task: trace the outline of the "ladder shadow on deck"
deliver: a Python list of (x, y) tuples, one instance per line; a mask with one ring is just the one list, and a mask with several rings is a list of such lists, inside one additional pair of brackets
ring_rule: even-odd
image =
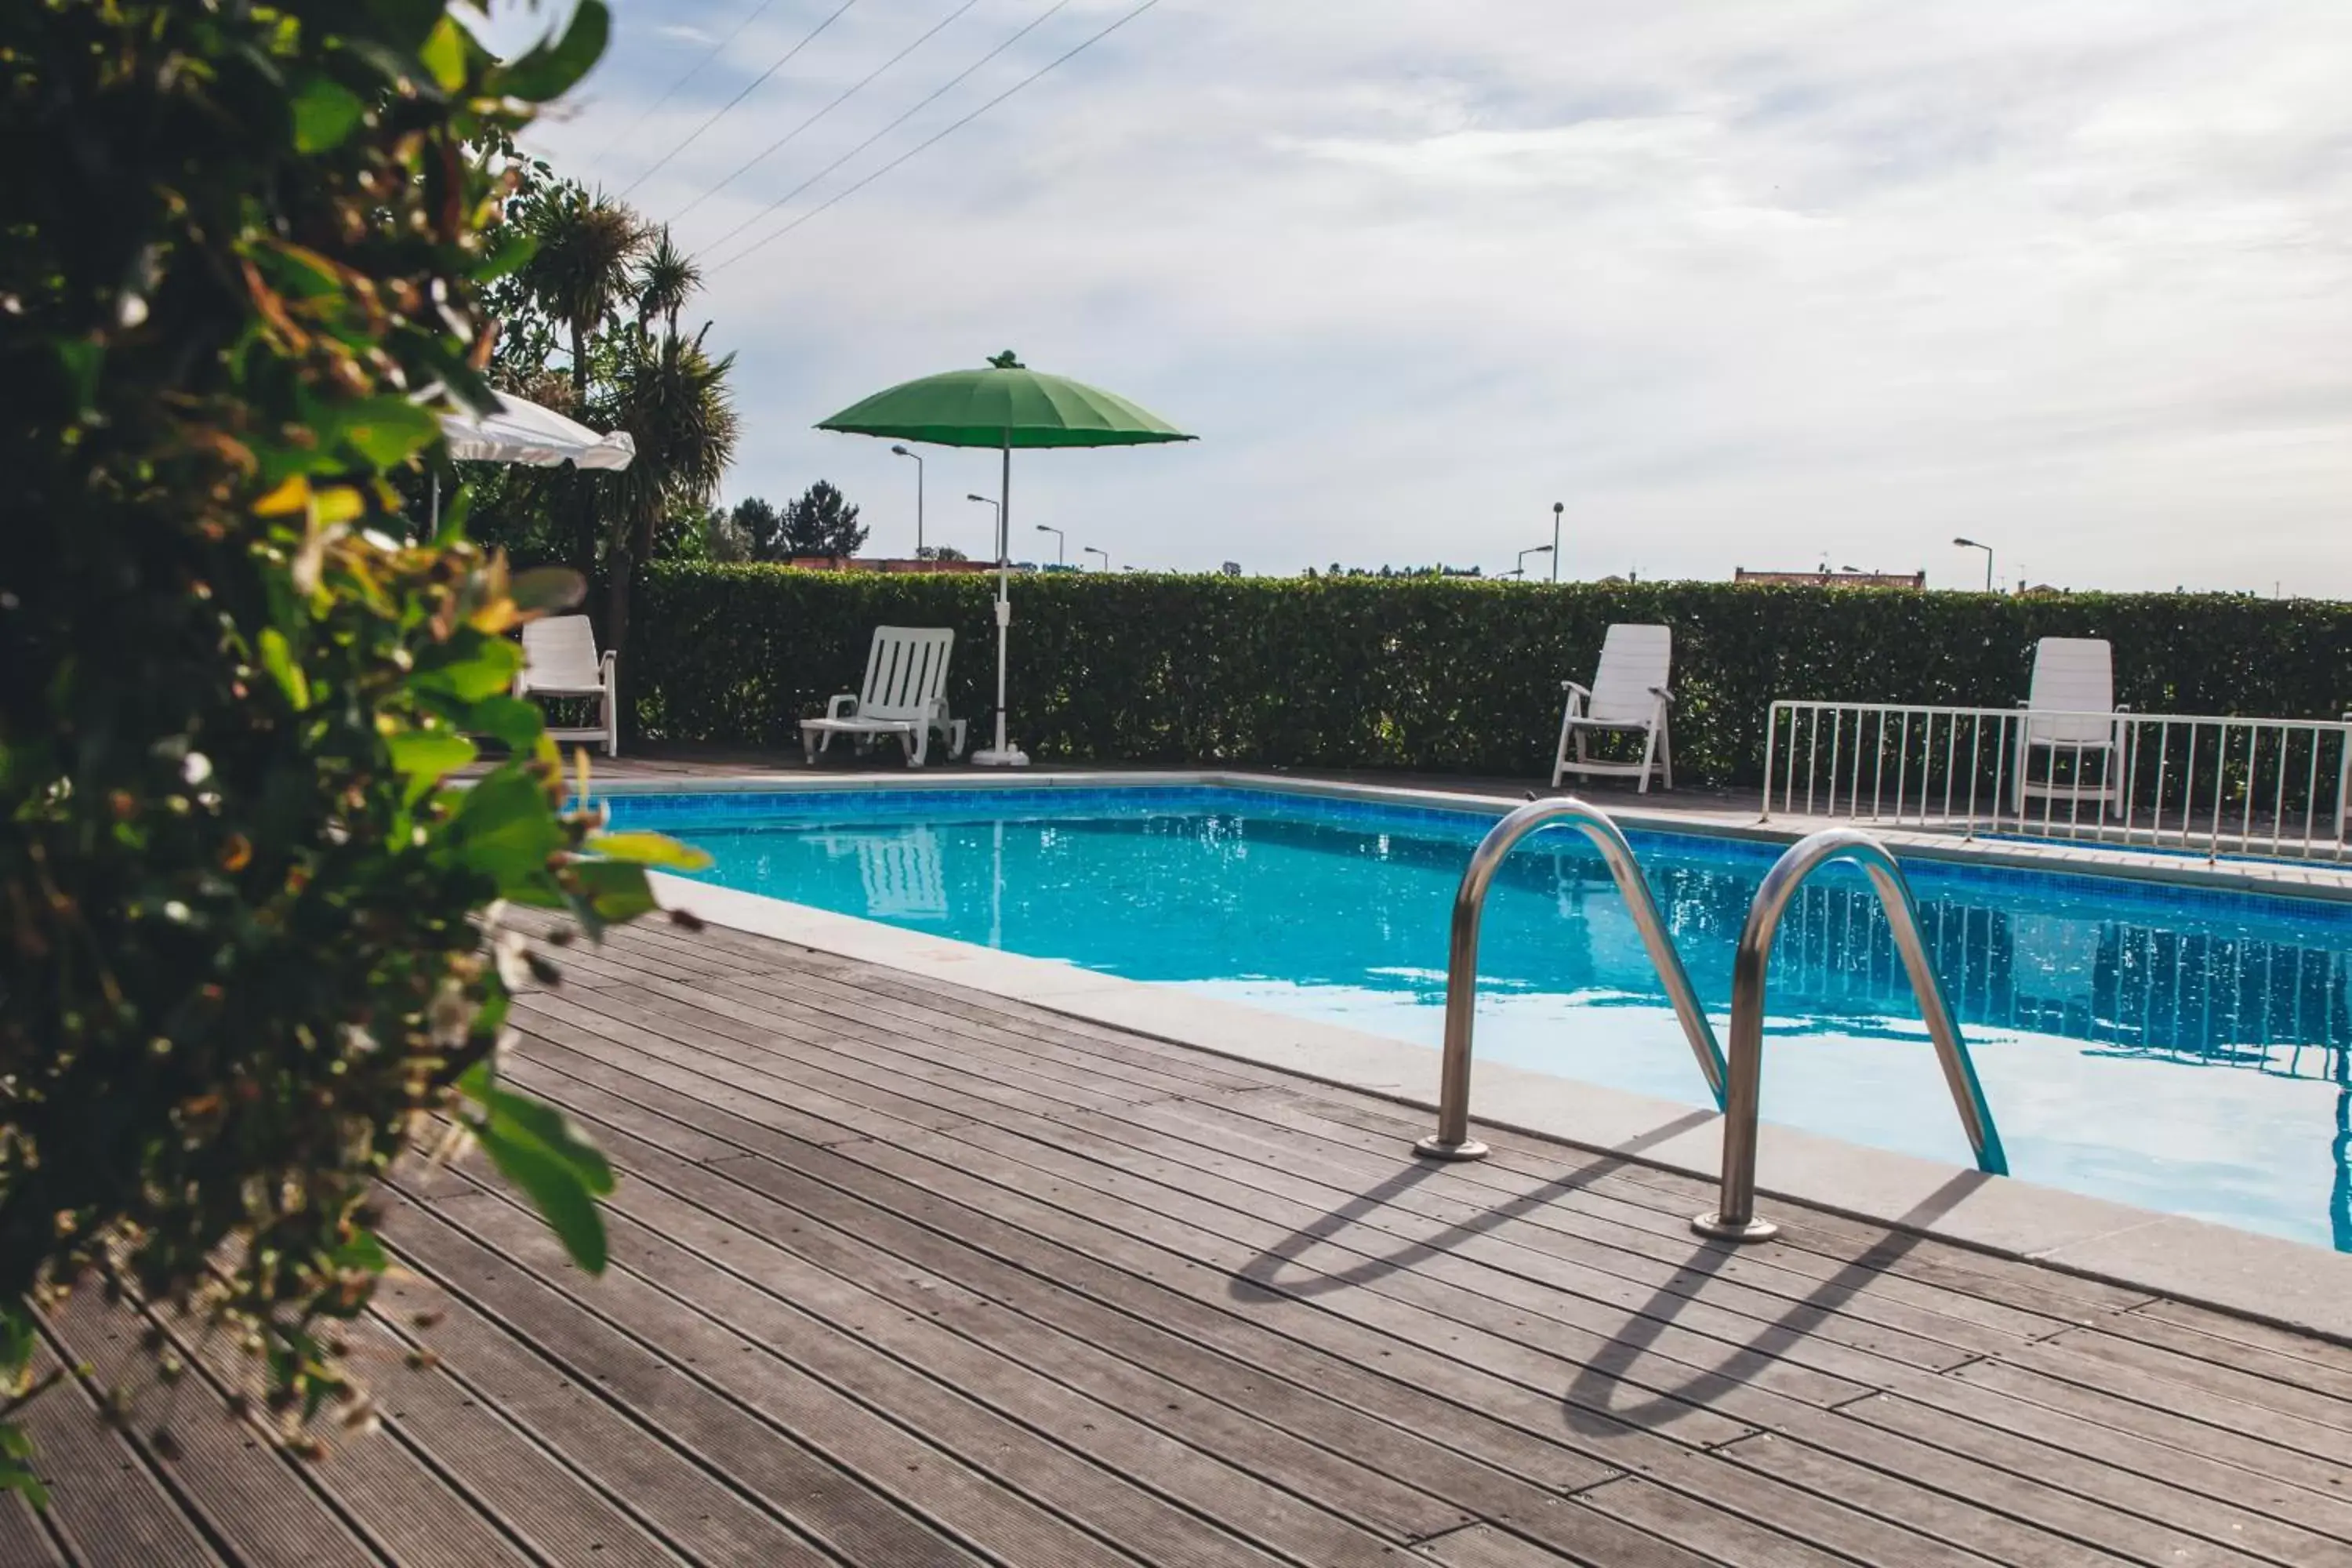
[[(1924, 1230), (1993, 1178), (1983, 1172), (1963, 1169), (1886, 1226), (1884, 1235), (1739, 1345), (1732, 1346), (1719, 1366), (1696, 1373), (1679, 1387), (1653, 1393), (1633, 1406), (1614, 1406), (1610, 1398), (1620, 1384), (1600, 1357), (1581, 1366), (1562, 1404), (1567, 1421), (1580, 1430), (1604, 1431), (1618, 1422), (1648, 1428), (1668, 1425), (1685, 1405), (1708, 1404), (1707, 1383), (1723, 1378), (1742, 1383), (1829, 1320), (1874, 1276), (1883, 1273), (1927, 1239)], [(1611, 1342), (1630, 1359), (1645, 1351), (1689, 1297), (1679, 1287), (1689, 1274), (1712, 1276), (1740, 1253), (1739, 1243), (1694, 1238), (1692, 1256), (1677, 1267), (1674, 1286), (1660, 1289), (1630, 1316), (1624, 1329)]]
[(1489, 1232), (1634, 1163), (1631, 1156), (1717, 1119), (1717, 1111), (1696, 1110), (1603, 1152), (1592, 1163), (1534, 1192), (1513, 1198), (1461, 1224), (1449, 1226), (1434, 1240), (1411, 1243), (1387, 1254), (1326, 1272), (1284, 1280), (1279, 1278), (1286, 1265), (1296, 1263), (1317, 1246), (1328, 1242), (1402, 1194), (1421, 1186), (1445, 1171), (1443, 1165), (1414, 1162), (1257, 1255), (1238, 1271), (1227, 1289), (1236, 1300), (1270, 1291), (1304, 1300), (1370, 1282), (1410, 1268), (1423, 1258), (1443, 1253), (1459, 1240)]

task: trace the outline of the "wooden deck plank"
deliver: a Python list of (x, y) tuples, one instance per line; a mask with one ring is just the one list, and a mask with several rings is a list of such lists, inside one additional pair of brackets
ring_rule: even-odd
[(0, 1498), (0, 1568), (67, 1568), (67, 1560), (57, 1543), (21, 1494)]
[[(824, 1288), (810, 1270), (795, 1281), (812, 1300), (787, 1302), (702, 1259), (667, 1234), (623, 1218), (612, 1226), (618, 1268), (593, 1282), (582, 1281), (536, 1216), (499, 1201), (467, 1208), (467, 1233), (625, 1329), (658, 1342), (702, 1375), (803, 1440), (820, 1438), (826, 1451), (909, 1510), (934, 1520), (1003, 1561), (1060, 1563), (1126, 1562), (1103, 1542), (1125, 1536), (1168, 1539), (1204, 1563), (1265, 1562), (1235, 1541), (1039, 1438), (1031, 1428), (991, 1411), (976, 1394), (989, 1375), (977, 1356), (959, 1357), (936, 1382), (885, 1355), (898, 1317), (870, 1300), (847, 1305), (845, 1324), (831, 1323), (815, 1310)], [(1167, 1461), (1169, 1444), (1132, 1438), (1119, 1453), (1120, 1417), (1115, 1411), (1049, 1412), (1100, 1438), (1108, 1461), (1141, 1472), (1149, 1460)], [(1094, 1521), (1104, 1539), (1088, 1540), (1039, 1500), (1049, 1500), (1065, 1513)], [(1013, 1488), (986, 1479), (982, 1466)]]
[[(1844, 1522), (1844, 1535), (1862, 1535), (1877, 1541), (1889, 1535), (1906, 1543), (1890, 1552), (1885, 1561), (1934, 1561), (1931, 1542), (1916, 1542), (1901, 1531), (1886, 1531), (1834, 1507), (1821, 1507), (1821, 1499), (1793, 1497), (1778, 1486), (1757, 1486), (1765, 1477), (1745, 1477), (1738, 1471), (1719, 1471), (1703, 1479), (1684, 1473), (1684, 1495), (1738, 1510), (1739, 1515), (1755, 1524), (1801, 1515), (1811, 1522), (1829, 1518), (1834, 1527)], [(1600, 1434), (1600, 1444), (1591, 1451), (1649, 1471), (1670, 1471), (1676, 1459), (1688, 1452), (1643, 1432), (1593, 1420), (1590, 1415), (1561, 1429), (1563, 1441), (1592, 1441), (1592, 1434)], [(970, 1237), (974, 1229), (993, 1225), (985, 1210), (989, 1201), (983, 1196), (979, 1208), (930, 1221), (936, 1232)], [(727, 1162), (730, 1173), (740, 1180), (772, 1180), (759, 1167), (768, 1163)], [(798, 1204), (809, 1204), (809, 1184), (787, 1179), (775, 1191)], [(848, 1206), (845, 1223), (875, 1223), (879, 1198), (868, 1206)], [(1058, 1278), (1069, 1273), (1068, 1260), (1063, 1259), (1034, 1266)], [(1384, 1359), (1375, 1363), (1393, 1373), (1405, 1370), (1384, 1357), (1398, 1353), (1393, 1350), (1377, 1350), (1370, 1353)], [(1484, 1395), (1484, 1405), (1496, 1413), (1507, 1413), (1507, 1402)], [(593, 1110), (579, 1100), (571, 1100), (577, 1113), (593, 1115)], [(835, 1170), (835, 1179), (856, 1184), (856, 1176)], [(856, 1154), (864, 1145), (845, 1145), (845, 1154)], [(1636, 1456), (1624, 1452), (1627, 1445), (1642, 1446)], [(1237, 1307), (1250, 1306), (1249, 1298), (1242, 1298)], [(1165, 1272), (1146, 1264), (1146, 1272)], [(1827, 1498), (1838, 1494), (1833, 1482)], [(1894, 1483), (1894, 1490), (1904, 1490), (1900, 1483)], [(1559, 1428), (1556, 1415), (1549, 1421)]]
[[(206, 1393), (196, 1377), (183, 1378), (176, 1406), (152, 1386), (152, 1362), (138, 1345), (142, 1327), (127, 1310), (109, 1307), (89, 1291), (75, 1291), (61, 1311), (45, 1322), (60, 1360), (90, 1368), (85, 1383), (100, 1399), (119, 1386), (136, 1401), (126, 1436), (149, 1468), (160, 1477), (208, 1537), (224, 1543), (233, 1560), (257, 1568), (371, 1568), (382, 1561), (321, 1498), (315, 1473), (301, 1474), (297, 1464)], [(153, 1435), (169, 1410), (169, 1441), (159, 1445)]]
[[(727, 1059), (744, 1064), (756, 1063), (761, 1071), (782, 1067), (770, 1057), (781, 1053), (813, 1071), (820, 1059), (848, 1072), (855, 1071), (847, 1064), (850, 1060), (866, 1061), (874, 1071), (859, 1076), (868, 1082), (883, 1075), (904, 1084), (925, 1069), (900, 1059), (870, 1058), (852, 1047), (814, 1058), (809, 1053), (814, 1047), (782, 1046), (772, 1042), (743, 1052), (726, 1052)], [(1580, 1305), (1591, 1308), (1583, 1314), (1583, 1327), (1614, 1329), (1618, 1320), (1616, 1308), (1651, 1293), (1628, 1286), (1615, 1303), (1589, 1301), (1572, 1293), (1551, 1300), (1550, 1308), (1563, 1322), (1574, 1326)], [(956, 1102), (940, 1102), (943, 1115), (963, 1110), (978, 1118), (990, 1118), (1000, 1125), (1034, 1125), (1035, 1117), (1007, 1109), (993, 1113), (990, 1108), (1002, 1102), (960, 1096)], [(1166, 1123), (1169, 1118), (1191, 1115), (1201, 1101), (1185, 1101), (1180, 1108), (1164, 1103), (1126, 1110), (1131, 1126), (1138, 1118), (1150, 1120), (1155, 1126)], [(1738, 1343), (1761, 1338), (1767, 1342), (1781, 1331), (1769, 1320), (1759, 1320), (1753, 1331), (1744, 1327), (1727, 1328), (1727, 1342)], [(1660, 1336), (1668, 1342), (1658, 1347), (1663, 1352), (1674, 1346), (1697, 1343), (1696, 1339), (1685, 1340), (1687, 1323), (1669, 1324)], [(1528, 1292), (1497, 1275), (1492, 1279), (1507, 1298), (1525, 1307)], [(1796, 1363), (1826, 1370), (1823, 1363), (1836, 1361), (1837, 1350), (1833, 1343), (1820, 1352), (1812, 1361), (1800, 1354)], [(1830, 1391), (1829, 1400), (1850, 1397), (1860, 1389), (1848, 1384)], [(1942, 1358), (1942, 1364), (1951, 1364), (1975, 1352), (1953, 1351)], [(1686, 1263), (1697, 1247), (1685, 1239), (1683, 1260)], [(795, 1081), (804, 1084), (814, 1081), (806, 1069), (795, 1075)], [(1692, 1309), (1693, 1315), (1705, 1315), (1712, 1309), (1703, 1306)], [(1727, 1314), (1716, 1324), (1721, 1329), (1733, 1321)], [(1468, 1274), (1455, 1270), (1450, 1278), (1469, 1278)], [(1027, 1147), (1041, 1148), (1033, 1138), (1025, 1142)], [(1059, 1136), (1058, 1125), (1045, 1136)], [(1427, 1166), (1418, 1168), (1419, 1173), (1430, 1173)], [(1711, 1347), (1696, 1353), (1713, 1354)], [(1178, 1131), (1190, 1130), (1179, 1121)], [(934, 1071), (928, 1081), (940, 1077)]]
[[(79, 1379), (68, 1377), (25, 1407), (18, 1418), (34, 1445), (34, 1468), (49, 1489), (48, 1521), (76, 1564), (121, 1563), (153, 1564), (153, 1568), (214, 1568), (223, 1562), (177, 1498), (173, 1497), (130, 1440), (103, 1421), (92, 1394)], [(61, 1363), (46, 1343), (35, 1352), (35, 1374), (46, 1376)]]
[(375, 1363), (429, 1342), (443, 1370), (375, 1377), (388, 1431), (304, 1467), (226, 1417), (219, 1394), (238, 1366), (215, 1353), (183, 1386), (168, 1458), (146, 1430), (99, 1425), (95, 1391), (143, 1366), (122, 1310), (79, 1300), (44, 1332), (100, 1367), (30, 1412), (58, 1510), (0, 1518), (0, 1563), (470, 1568), (476, 1563), (1077, 1564), (1586, 1564), (1590, 1568), (2080, 1565), (2352, 1568), (2352, 1350), (1791, 1204), (1781, 1240), (1734, 1251), (1687, 1235), (1707, 1184), (1623, 1156), (1497, 1131), (1485, 1163), (1430, 1168), (1405, 1153), (1425, 1116), (1394, 1103), (919, 976), (734, 932), (653, 926), (558, 954), (568, 978), (520, 999), (511, 1077), (588, 1125), (622, 1173), (608, 1215), (614, 1265), (590, 1280), (486, 1168), (402, 1166), (386, 1234), (403, 1265), (352, 1336)]
[[(1234, 1457), (1297, 1489), (1324, 1485), (1323, 1496), (1346, 1496), (1366, 1519), (1422, 1534), (1435, 1521), (1426, 1511), (1402, 1518), (1378, 1500), (1391, 1474), (1492, 1518), (1512, 1518), (1537, 1535), (1604, 1561), (1626, 1548), (1622, 1528), (1557, 1506), (1559, 1494), (1514, 1479), (1396, 1427), (1389, 1427), (1270, 1380), (1217, 1378), (1223, 1359), (1156, 1329), (1085, 1305), (1034, 1279), (1024, 1294), (1016, 1271), (1002, 1270), (992, 1283), (1035, 1316), (1084, 1325), (1089, 1342), (1129, 1350), (1137, 1365), (1166, 1369), (1140, 1387), (1132, 1375), (1097, 1389), (1107, 1397), (1117, 1394), (1204, 1447), (1232, 1445)], [(738, 1223), (776, 1237), (777, 1246), (830, 1262), (836, 1270), (872, 1282), (899, 1272), (881, 1248), (727, 1183), (723, 1177), (664, 1157), (622, 1134), (618, 1153), (641, 1189), (655, 1180), (719, 1211), (732, 1211)], [(1339, 1453), (1377, 1464), (1374, 1470), (1334, 1477), (1301, 1472), (1246, 1424), (1225, 1419), (1203, 1427), (1195, 1404), (1171, 1402), (1161, 1388), (1188, 1392), (1205, 1383), (1260, 1416), (1311, 1431)], [(955, 1287), (920, 1268), (931, 1258), (919, 1257), (898, 1300), (938, 1322), (1002, 1340), (1008, 1320), (992, 1300)], [(1084, 1362), (1099, 1366), (1112, 1358), (1064, 1338), (1048, 1343), (1033, 1329), (1034, 1365), (1055, 1367), (1065, 1378), (1082, 1376)], [(664, 1235), (683, 1237), (693, 1226), (678, 1205), (656, 1205)], [(1570, 1478), (1580, 1485), (1609, 1478), (1613, 1472), (1595, 1465)], [(786, 1293), (799, 1302), (805, 1286)], [(766, 1205), (745, 1213), (748, 1199)], [(740, 1242), (728, 1250), (740, 1259)]]
[(842, 1145), (842, 1152), (849, 1152), (849, 1154), (856, 1154), (861, 1145)]
[[(1687, 1254), (1687, 1215), (1663, 1215), (1652, 1205), (1623, 1203), (1604, 1193), (1590, 1195), (1580, 1173), (1545, 1194), (1553, 1201), (1530, 1213), (1517, 1200), (1510, 1210), (1527, 1220), (1528, 1234), (1554, 1229), (1579, 1236), (1582, 1224), (1596, 1223), (1624, 1232), (1645, 1228), (1652, 1240)], [(846, 1060), (866, 1061), (878, 1069), (867, 1080), (908, 1071), (904, 1058), (912, 1041), (869, 1041), (827, 1034), (809, 1019), (793, 1020), (754, 1005), (751, 1010), (730, 1005), (730, 1037), (766, 1049), (793, 1053), (820, 1047)], [(1314, 1145), (1334, 1159), (1407, 1162), (1409, 1144), (1402, 1137), (1367, 1152), (1359, 1140), (1336, 1147), (1327, 1142), (1331, 1128), (1290, 1120), (1298, 1087), (1293, 1082), (1270, 1097), (1234, 1096), (1234, 1109), (1245, 1118), (1274, 1122), (1274, 1128), (1261, 1131), (1265, 1143), (1298, 1142), (1297, 1132), (1327, 1134)], [(1901, 1289), (1881, 1272), (1854, 1270), (1845, 1261), (1822, 1259), (1790, 1247), (1775, 1246), (1763, 1249), (1743, 1248), (1726, 1268), (1790, 1279), (1805, 1279), (1807, 1273), (1790, 1271), (1790, 1265), (1809, 1271), (1812, 1281), (1836, 1280), (1842, 1289), (1874, 1297)], [(2080, 1320), (2028, 1316), (1994, 1303), (1973, 1301), (1941, 1291), (1932, 1298), (1942, 1310), (1937, 1316), (1953, 1326), (1947, 1334), (1974, 1353), (1989, 1347), (1969, 1342), (1979, 1323), (1991, 1325), (1991, 1331), (2035, 1338), (2073, 1325)], [(694, 996), (665, 990), (641, 998), (646, 1006), (676, 1019), (705, 1026), (711, 1016)], [(1451, 1193), (1478, 1194), (1496, 1178), (1456, 1170), (1433, 1188), (1433, 1202)], [(1098, 1095), (1064, 1101), (1111, 1115), (1127, 1115), (1136, 1100), (1147, 1103), (1153, 1096), (1128, 1097), (1129, 1105), (1108, 1104)], [(957, 1042), (968, 1059), (995, 1061), (1021, 1058), (967, 1037)], [(979, 1116), (988, 1097), (975, 1100), (959, 1097), (959, 1109)], [(955, 1084), (966, 1075), (929, 1072), (925, 1063), (928, 1082)], [(1280, 1158), (1286, 1168), (1294, 1159), (1286, 1148)], [(1264, 1163), (1263, 1151), (1250, 1163)], [(1574, 1203), (1558, 1201), (1574, 1193)]]
[(351, 1333), (358, 1353), (376, 1366), (401, 1369), (376, 1373), (371, 1387), (387, 1432), (424, 1458), (446, 1482), (466, 1494), (539, 1559), (555, 1562), (593, 1562), (605, 1568), (658, 1568), (682, 1561), (655, 1531), (441, 1369), (410, 1371), (401, 1363), (423, 1342), (404, 1335), (380, 1314), (353, 1323)]
[(618, 1500), (650, 1531), (688, 1560), (708, 1563), (759, 1563), (786, 1568), (810, 1568), (831, 1561), (801, 1535), (606, 1396), (592, 1376), (583, 1382), (430, 1280), (405, 1271), (386, 1278), (377, 1298), (384, 1313), (427, 1313), (436, 1321), (421, 1337), (441, 1359), (435, 1375), (536, 1438), (563, 1468), (597, 1494)]
[[(414, 1448), (400, 1440), (378, 1441), (347, 1436), (324, 1420), (320, 1424), (332, 1444), (326, 1458), (314, 1463), (313, 1473), (352, 1523), (383, 1556), (420, 1568), (525, 1568), (530, 1559), (463, 1494), (422, 1463)], [(205, 1375), (217, 1395), (249, 1400), (253, 1408), (263, 1408), (268, 1389), (259, 1366), (220, 1336), (206, 1340), (184, 1332), (165, 1315), (159, 1321), (195, 1375)]]
[[(848, 1470), (703, 1383), (680, 1363), (578, 1305), (508, 1258), (472, 1237), (454, 1212), (497, 1202), (486, 1195), (437, 1201), (429, 1212), (405, 1203), (388, 1204), (385, 1234), (401, 1256), (449, 1291), (614, 1393), (696, 1458), (813, 1540), (851, 1560), (972, 1562), (977, 1556), (902, 1510)], [(719, 1357), (740, 1349), (696, 1339)], [(686, 1334), (692, 1331), (682, 1314), (667, 1326)], [(777, 1391), (782, 1395), (805, 1392), (796, 1386)]]

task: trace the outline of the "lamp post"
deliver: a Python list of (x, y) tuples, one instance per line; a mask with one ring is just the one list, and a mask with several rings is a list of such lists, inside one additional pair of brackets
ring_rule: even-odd
[(1525, 560), (1528, 555), (1537, 553), (1549, 553), (1554, 555), (1556, 563), (1557, 553), (1556, 545), (1547, 544), (1533, 547), (1518, 552), (1517, 562), (1513, 574), (1515, 577), (1524, 579)]
[(1056, 566), (1066, 563), (1065, 551), (1066, 543), (1065, 531), (1051, 525), (1037, 524), (1037, 531), (1054, 533), (1056, 537)]
[(1009, 542), (1003, 523), (1003, 507), (998, 500), (973, 492), (967, 497), (970, 501), (991, 506), (995, 514), (1000, 573), (1009, 568)]
[(1963, 537), (1956, 537), (1952, 542), (1958, 547), (1979, 550), (1985, 552), (1985, 591), (1990, 595), (1994, 589), (1994, 557), (1991, 546)]
[(1082, 554), (1094, 554), (1101, 557), (1103, 564), (1102, 569), (1107, 572), (1111, 570), (1111, 561), (1108, 552), (1097, 547), (1082, 547)]
[(918, 507), (916, 559), (924, 559), (924, 501), (925, 479), (922, 457), (902, 445), (894, 445), (890, 449), (893, 454), (914, 459), (918, 467)]
[(1553, 543), (1551, 552), (1552, 581), (1556, 585), (1559, 582), (1560, 562), (1560, 531), (1564, 503), (1556, 500), (1552, 508), (1555, 521)]

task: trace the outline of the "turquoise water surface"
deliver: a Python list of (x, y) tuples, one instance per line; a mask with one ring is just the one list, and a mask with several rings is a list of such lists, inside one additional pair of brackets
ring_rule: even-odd
[[(730, 887), (1431, 1046), (1434, 1092), (1450, 897), (1487, 817), (1260, 791), (1150, 787), (614, 797), (616, 822), (663, 828), (712, 853), (709, 879)], [(2316, 901), (1917, 860), (1907, 863), (1927, 933), (2019, 1177), (2352, 1251), (2352, 1009), (2346, 988), (2352, 908)], [(1478, 1058), (1703, 1105), (1710, 1102), (1621, 897), (1578, 834), (1549, 828), (1515, 850), (1490, 896), (1482, 944)], [(1784, 921), (1771, 972), (1763, 1114), (1832, 1136), (1966, 1164), (1970, 1157), (1881, 914), (1859, 873), (1835, 867), (1809, 882)], [(1774, 848), (1699, 835), (1634, 834), (1634, 846), (1703, 1000), (1724, 1027), (1734, 939)]]

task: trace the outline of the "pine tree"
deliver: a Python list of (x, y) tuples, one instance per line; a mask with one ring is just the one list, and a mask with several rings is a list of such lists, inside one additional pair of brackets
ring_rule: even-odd
[(782, 536), (786, 556), (852, 557), (863, 547), (869, 530), (857, 523), (859, 509), (847, 501), (837, 489), (821, 479), (786, 507), (782, 521)]

